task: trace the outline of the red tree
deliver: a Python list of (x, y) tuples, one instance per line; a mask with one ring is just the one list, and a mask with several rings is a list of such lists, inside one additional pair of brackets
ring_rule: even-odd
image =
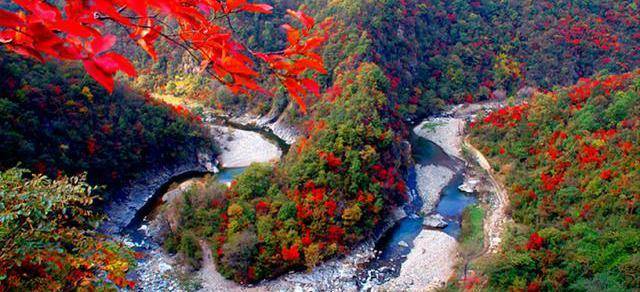
[(162, 38), (189, 53), (200, 65), (200, 69), (231, 89), (234, 93), (267, 92), (255, 81), (259, 75), (254, 69), (257, 61), (266, 63), (273, 75), (280, 81), (304, 112), (306, 112), (305, 96), (309, 94), (319, 95), (319, 86), (314, 80), (307, 78), (309, 72), (326, 74), (321, 56), (314, 52), (325, 40), (313, 19), (301, 11), (287, 11), (289, 15), (300, 22), (299, 29), (287, 23), (282, 26), (287, 35), (288, 45), (283, 50), (275, 52), (257, 52), (248, 48), (235, 38), (230, 15), (242, 12), (271, 14), (273, 8), (266, 4), (250, 3), (246, 0), (73, 0), (60, 1), (59, 7), (42, 0), (12, 0), (22, 8), (16, 12), (0, 9), (0, 42), (13, 52), (38, 59), (42, 62), (50, 58), (81, 61), (89, 75), (111, 92), (114, 86), (114, 76), (119, 70), (130, 76), (136, 76), (136, 70), (127, 58), (113, 51), (113, 47), (118, 38), (103, 31), (106, 23), (112, 23), (130, 32), (128, 37), (153, 58), (157, 59), (154, 43), (158, 38)]

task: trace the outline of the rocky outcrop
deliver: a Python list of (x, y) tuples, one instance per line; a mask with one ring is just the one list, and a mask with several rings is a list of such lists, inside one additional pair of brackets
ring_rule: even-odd
[(282, 116), (277, 120), (277, 121), (268, 125), (268, 127), (272, 130), (274, 134), (283, 140), (290, 145), (296, 142), (297, 139), (302, 136), (301, 132), (294, 127), (290, 125), (286, 122)]
[(176, 177), (180, 177), (192, 173), (218, 172), (212, 153), (208, 152), (193, 154), (189, 160), (169, 166), (154, 167), (149, 170), (142, 173), (139, 178), (113, 193), (109, 202), (105, 203), (103, 210), (108, 218), (100, 226), (101, 231), (108, 234), (114, 234), (119, 233), (125, 229), (136, 217), (138, 211), (142, 208), (156, 195), (159, 190)]
[(249, 114), (245, 114), (241, 116), (234, 117), (230, 117), (229, 121), (237, 124), (244, 125), (253, 126), (261, 128), (270, 129), (276, 136), (290, 145), (296, 142), (297, 139), (302, 136), (302, 132), (298, 130), (295, 126), (291, 125), (287, 118), (286, 109), (281, 109), (273, 108), (265, 115), (261, 116), (257, 116)]
[(458, 187), (459, 190), (463, 192), (470, 193), (476, 192), (475, 191), (477, 186), (480, 182), (481, 181), (477, 178), (471, 177), (465, 175), (464, 179), (463, 184)]

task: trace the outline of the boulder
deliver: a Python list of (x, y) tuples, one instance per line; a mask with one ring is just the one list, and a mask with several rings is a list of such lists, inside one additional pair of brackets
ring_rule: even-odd
[(448, 225), (443, 216), (439, 214), (433, 214), (424, 218), (423, 225), (423, 226), (431, 228), (437, 228), (439, 229), (447, 227)]
[(458, 188), (460, 191), (468, 193), (473, 193), (476, 189), (476, 187), (480, 181), (478, 179), (472, 178), (465, 178), (465, 180)]

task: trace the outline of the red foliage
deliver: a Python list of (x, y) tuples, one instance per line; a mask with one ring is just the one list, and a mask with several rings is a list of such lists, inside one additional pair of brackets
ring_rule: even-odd
[(310, 229), (306, 229), (303, 238), (302, 236), (302, 241), (303, 245), (307, 246), (311, 244), (313, 242), (311, 238)]
[(612, 171), (609, 169), (605, 170), (603, 170), (600, 174), (600, 178), (604, 180), (609, 180), (612, 176)]
[(589, 204), (585, 204), (580, 212), (579, 216), (582, 218), (585, 218), (587, 214), (588, 214), (591, 209), (591, 206)]
[(335, 216), (335, 211), (337, 207), (337, 205), (335, 201), (331, 199), (325, 202), (324, 201), (324, 206), (326, 209), (328, 215), (332, 217)]
[(563, 223), (562, 223), (564, 227), (568, 227), (570, 225), (574, 223), (574, 221), (572, 217), (566, 217), (563, 219)]
[(297, 204), (296, 207), (297, 211), (296, 215), (298, 219), (305, 219), (313, 215), (313, 212), (309, 207), (302, 204)]
[[(287, 35), (288, 44), (283, 50), (276, 52), (254, 52), (235, 39), (230, 27), (221, 26), (220, 22), (211, 20), (242, 12), (270, 14), (273, 8), (268, 4), (250, 3), (245, 0), (212, 1), (208, 0), (165, 0), (151, 1), (129, 0), (100, 0), (88, 1), (74, 0), (60, 1), (54, 5), (44, 1), (12, 0), (22, 9), (15, 12), (0, 9), (0, 39), (8, 49), (19, 54), (37, 59), (43, 62), (50, 57), (58, 59), (82, 61), (87, 73), (110, 92), (114, 89), (114, 75), (120, 71), (132, 77), (136, 76), (136, 69), (126, 57), (111, 51), (118, 38), (113, 35), (104, 35), (102, 27), (111, 22), (131, 32), (128, 37), (155, 60), (158, 58), (153, 43), (160, 37), (187, 47), (202, 71), (207, 73), (236, 93), (250, 93), (248, 91), (269, 92), (256, 83), (259, 78), (254, 60), (261, 60), (267, 65), (304, 112), (306, 108), (305, 97), (309, 94), (319, 95), (319, 85), (313, 80), (308, 78), (309, 72), (326, 73), (322, 58), (315, 52), (325, 39), (316, 28), (315, 20), (301, 11), (286, 10), (288, 14), (302, 25), (299, 29), (287, 24), (282, 26)], [(331, 23), (327, 22), (320, 25), (320, 29), (326, 29)]]
[(328, 153), (320, 151), (319, 154), (320, 157), (325, 160), (330, 168), (337, 168), (341, 166), (342, 164), (342, 160), (338, 157), (333, 154), (335, 153), (330, 152)]
[(562, 182), (564, 178), (562, 174), (548, 175), (546, 173), (542, 173), (541, 176), (541, 180), (543, 183), (543, 189), (547, 191), (551, 191), (555, 190), (556, 186)]
[(345, 233), (344, 229), (341, 228), (341, 227), (334, 225), (330, 226), (329, 225), (327, 237), (330, 242), (336, 242), (340, 241), (343, 237)]
[(325, 192), (326, 194), (326, 189), (324, 188), (314, 188), (311, 192), (313, 201), (317, 202), (321, 202), (324, 198)]
[(92, 137), (87, 140), (87, 153), (88, 151), (89, 155), (93, 155), (95, 153), (96, 149), (96, 144), (97, 142), (95, 138)]
[(544, 239), (543, 238), (539, 236), (537, 232), (533, 232), (535, 233), (532, 233), (526, 245), (526, 250), (537, 250), (541, 249), (544, 243)]
[(539, 281), (534, 281), (528, 284), (526, 291), (529, 292), (537, 292), (541, 291), (541, 286)]
[(631, 142), (627, 141), (623, 141), (618, 144), (619, 148), (626, 154), (627, 154), (632, 151), (633, 145)]
[(528, 197), (532, 200), (536, 200), (537, 198), (537, 197), (536, 193), (532, 190), (530, 190), (528, 194)]
[(621, 88), (628, 79), (632, 77), (632, 74), (628, 73), (626, 74), (616, 75), (612, 75), (603, 80), (594, 80), (585, 78), (581, 78), (578, 82), (578, 85), (574, 86), (568, 94), (574, 105), (580, 105), (592, 96), (593, 92), (597, 89), (602, 90), (605, 94), (609, 95), (613, 91)]
[(270, 208), (270, 204), (266, 202), (262, 201), (260, 201), (256, 204), (255, 208), (257, 213), (262, 214), (268, 213), (268, 212)]
[(296, 261), (300, 259), (300, 257), (299, 248), (297, 244), (295, 244), (288, 248), (285, 246), (282, 247), (282, 256), (284, 260), (289, 261)]
[(527, 103), (521, 105), (515, 106), (505, 107), (491, 113), (486, 117), (482, 120), (486, 124), (491, 124), (496, 127), (501, 128), (507, 126), (515, 126), (515, 123), (521, 121), (524, 116), (524, 112), (528, 107)]
[(602, 154), (600, 154), (600, 151), (596, 148), (592, 146), (584, 144), (580, 152), (577, 157), (581, 165), (587, 165), (585, 164), (595, 163), (599, 165), (606, 159), (606, 155)]

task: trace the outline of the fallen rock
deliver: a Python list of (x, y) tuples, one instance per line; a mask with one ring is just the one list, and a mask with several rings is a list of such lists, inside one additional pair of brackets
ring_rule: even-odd
[(465, 177), (463, 184), (461, 184), (458, 188), (460, 191), (468, 193), (472, 193), (475, 192), (476, 188), (480, 181), (477, 179), (473, 178), (469, 178)]
[(402, 241), (398, 242), (398, 245), (404, 247), (408, 248), (409, 246), (409, 244), (405, 241)]
[(441, 214), (433, 214), (424, 218), (422, 225), (427, 227), (434, 228), (439, 228), (439, 229), (447, 227), (448, 225), (444, 218)]

